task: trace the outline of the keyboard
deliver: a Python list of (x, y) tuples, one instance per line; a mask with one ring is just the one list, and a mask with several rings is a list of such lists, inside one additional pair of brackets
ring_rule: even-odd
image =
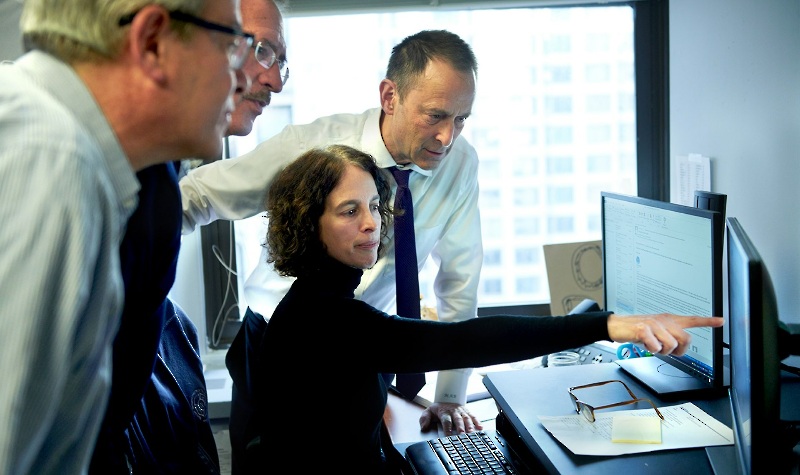
[[(438, 438), (424, 442), (414, 444), (407, 449), (407, 457), (414, 468), (415, 473), (423, 474), (444, 473), (451, 475), (494, 474), (515, 474), (519, 473), (510, 460), (502, 441), (497, 437), (494, 441), (492, 436), (484, 430), (470, 433)], [(443, 469), (423, 468), (420, 466), (431, 465), (433, 454), (438, 457), (438, 461)], [(428, 458), (428, 463), (414, 463), (421, 462), (420, 458)]]

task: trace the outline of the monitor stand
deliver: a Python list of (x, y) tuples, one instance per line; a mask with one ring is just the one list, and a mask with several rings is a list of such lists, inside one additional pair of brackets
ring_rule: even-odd
[[(653, 356), (618, 360), (613, 361), (627, 373), (654, 393), (660, 398), (666, 400), (706, 397), (715, 397), (724, 393), (725, 387), (715, 387), (708, 383), (689, 374), (657, 357)], [(728, 367), (724, 367), (725, 372), (724, 381), (726, 385), (728, 380)]]

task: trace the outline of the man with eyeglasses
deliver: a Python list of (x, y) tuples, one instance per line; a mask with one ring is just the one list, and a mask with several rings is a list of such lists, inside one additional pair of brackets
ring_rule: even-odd
[[(0, 339), (4, 384), (0, 386), (0, 473), (85, 473), (109, 396), (112, 343), (120, 323), (124, 305), (138, 296), (129, 289), (150, 285), (127, 265), (123, 237), (128, 219), (134, 217), (149, 185), (143, 177), (152, 170), (170, 171), (170, 162), (191, 156), (214, 157), (221, 152), (220, 140), (233, 107), (233, 92), (246, 89), (246, 77), (238, 70), (253, 40), (240, 30), (237, 1), (185, 2), (185, 10), (170, 10), (153, 2), (130, 13), (130, 1), (25, 1), (20, 24), (27, 53), (12, 64), (0, 65), (0, 132), (4, 146), (0, 154), (0, 187), (3, 198), (3, 251), (0, 255), (0, 292), (3, 302), (2, 320), (8, 330)], [(175, 231), (179, 230), (180, 202), (175, 206), (160, 202)], [(151, 313), (160, 304), (157, 298), (140, 303)], [(212, 22), (230, 31), (208, 29)], [(196, 20), (209, 25), (186, 28)], [(172, 195), (178, 198), (177, 183), (173, 183)]]
[[(90, 473), (102, 474), (125, 473), (176, 473), (211, 474), (220, 472), (216, 445), (208, 416), (207, 395), (196, 327), (179, 306), (167, 298), (151, 318), (144, 318), (140, 292), (136, 301), (126, 304), (122, 328), (115, 342), (115, 373), (122, 376), (112, 384), (112, 399), (93, 458)], [(255, 37), (239, 62), (250, 83), (249, 90), (236, 90), (235, 107), (225, 135), (245, 135), (250, 132), (254, 120), (270, 102), (271, 93), (281, 91), (287, 76), (285, 41), (283, 35), (282, 17), (278, 7), (272, 0), (241, 0), (242, 30)], [(149, 262), (152, 267), (162, 263), (163, 273), (152, 273), (151, 277), (162, 275), (167, 290), (174, 280), (177, 251), (180, 235), (171, 228), (168, 235), (174, 243), (159, 254), (136, 256), (139, 262)], [(125, 241), (139, 242), (143, 239), (131, 239), (154, 233), (161, 212), (154, 206), (144, 209), (141, 205), (136, 214), (149, 222), (131, 220)], [(169, 189), (172, 195), (148, 203), (175, 203), (179, 196), (173, 172)], [(207, 28), (211, 22), (181, 14), (181, 20)], [(150, 371), (149, 380), (140, 376), (132, 378), (131, 374), (142, 375), (142, 370)], [(222, 25), (211, 25), (212, 30), (227, 33)], [(156, 357), (153, 364), (153, 343), (158, 344)], [(135, 384), (148, 383), (142, 390)], [(174, 227), (174, 216), (170, 216), (170, 225)], [(130, 355), (143, 355), (133, 360)], [(147, 367), (140, 363), (150, 361)], [(141, 267), (131, 264), (134, 270)]]
[[(176, 180), (168, 184), (174, 161), (189, 157), (213, 158), (221, 153), (220, 138), (228, 126), (235, 91), (247, 88), (247, 79), (239, 69), (252, 44), (252, 37), (241, 31), (238, 0), (175, 1), (167, 8), (157, 3), (145, 3), (131, 12), (131, 2), (120, 0), (25, 0), (20, 22), (26, 53), (13, 63), (0, 65), (0, 138), (0, 193), (3, 197), (0, 264), (0, 298), (3, 302), (0, 371), (5, 379), (0, 387), (0, 473), (85, 474), (109, 399), (112, 377), (120, 375), (112, 366), (112, 345), (123, 320), (123, 304), (140, 304), (141, 316), (153, 315), (172, 283), (153, 262), (132, 258), (169, 251), (179, 238), (180, 204)], [(129, 242), (123, 236), (144, 205), (160, 212), (168, 228)], [(125, 373), (137, 385), (147, 380)], [(137, 364), (152, 366), (154, 352), (148, 359)], [(173, 202), (160, 201), (172, 195)]]
[(283, 3), (270, 0), (241, 0), (241, 4), (243, 27), (255, 36), (253, 52), (243, 66), (243, 70), (251, 82), (250, 89), (237, 97), (237, 102), (226, 135), (245, 136), (251, 132), (255, 120), (271, 102), (271, 95), (281, 92), (289, 77), (289, 72), (281, 11)]

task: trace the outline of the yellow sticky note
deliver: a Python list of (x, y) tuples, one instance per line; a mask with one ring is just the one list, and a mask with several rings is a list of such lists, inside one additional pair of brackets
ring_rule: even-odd
[(612, 419), (612, 442), (617, 443), (659, 444), (662, 442), (661, 431), (661, 420), (658, 416), (648, 417), (626, 416), (614, 416)]

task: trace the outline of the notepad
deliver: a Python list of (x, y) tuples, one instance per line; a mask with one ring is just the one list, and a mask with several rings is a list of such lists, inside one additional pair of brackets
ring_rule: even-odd
[(657, 444), (662, 443), (661, 420), (658, 416), (650, 417), (628, 416), (613, 416), (612, 425), (611, 439), (613, 443)]

